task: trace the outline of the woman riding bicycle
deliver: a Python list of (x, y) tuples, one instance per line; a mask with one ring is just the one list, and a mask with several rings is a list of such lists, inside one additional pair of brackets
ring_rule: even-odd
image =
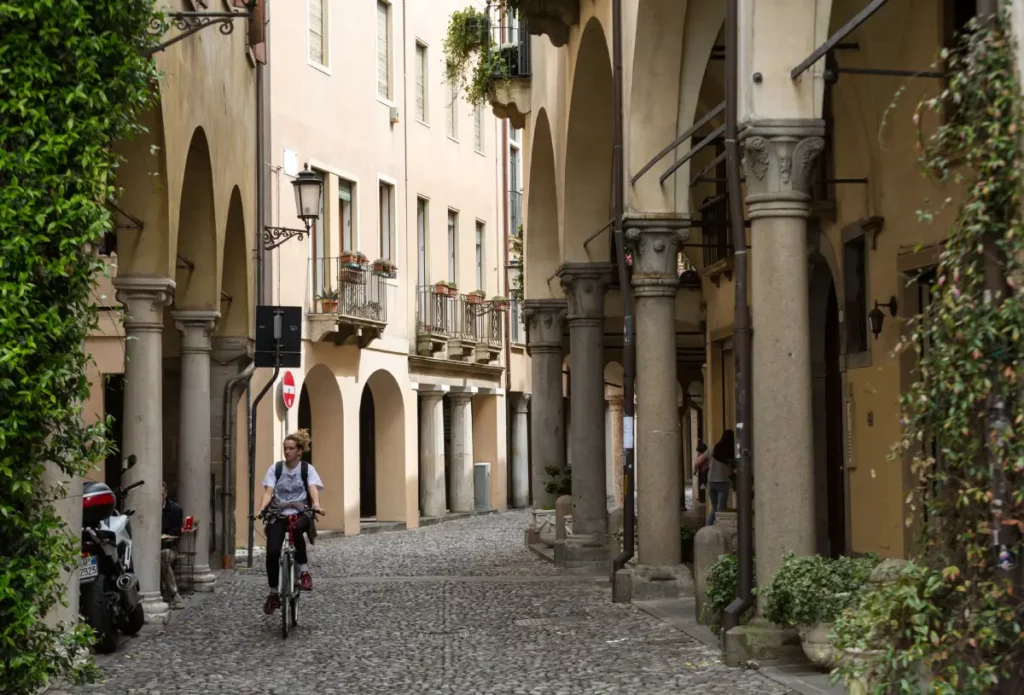
[(264, 605), (264, 612), (268, 615), (273, 614), (279, 606), (278, 585), (279, 563), (282, 546), (288, 530), (289, 516), (299, 514), (294, 536), (295, 558), (300, 575), (299, 590), (312, 591), (312, 580), (308, 570), (306, 546), (303, 536), (309, 529), (312, 522), (309, 516), (302, 512), (308, 507), (319, 511), (319, 492), (323, 487), (321, 479), (313, 466), (300, 458), (310, 447), (310, 436), (308, 430), (303, 429), (286, 437), (283, 444), (284, 460), (271, 465), (263, 479), (264, 493), (259, 512), (262, 517), (268, 509), (276, 513), (265, 527), (267, 543), (266, 568), (270, 591)]

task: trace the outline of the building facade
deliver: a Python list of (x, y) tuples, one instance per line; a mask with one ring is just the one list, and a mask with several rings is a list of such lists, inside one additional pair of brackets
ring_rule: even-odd
[[(278, 12), (272, 16), (269, 67), (268, 225), (296, 228), (290, 182), (307, 166), (324, 180), (322, 212), (305, 239), (286, 242), (268, 253), (264, 304), (302, 307), (302, 367), (291, 370), (295, 402), (287, 408), (281, 379), (260, 407), (256, 423), (256, 499), (263, 473), (280, 455), (283, 437), (299, 428), (309, 428), (313, 441), (308, 457), (325, 481), (321, 501), (328, 511), (319, 528), (357, 535), (362, 524), (387, 523), (411, 527), (449, 514), (528, 505), (528, 491), (521, 468), (527, 465), (525, 444), (517, 445), (512, 421), (527, 435), (522, 333), (514, 328), (517, 307), (510, 306), (506, 275), (508, 234), (520, 213), (511, 207), (522, 188), (508, 178), (522, 162), (521, 140), (485, 108), (473, 108), (446, 79), (442, 47), (450, 14), (459, 3), (387, 2), (346, 3), (310, 0), (306, 12)], [(489, 470), (489, 492), (474, 499), (474, 469)], [(248, 467), (235, 467), (239, 502), (247, 497)], [(235, 508), (236, 528), (246, 528), (246, 504)], [(259, 370), (251, 388), (260, 390), (269, 375)]]
[[(785, 3), (739, 2), (737, 74), (749, 263), (748, 292), (753, 324), (752, 380), (755, 544), (758, 576), (770, 576), (785, 550), (832, 555), (873, 552), (899, 558), (910, 552), (903, 497), (914, 482), (907, 462), (887, 460), (899, 432), (898, 398), (913, 379), (914, 358), (892, 354), (904, 324), (928, 301), (930, 278), (953, 211), (922, 224), (915, 213), (930, 199), (950, 195), (919, 174), (914, 110), (921, 99), (941, 92), (938, 53), (975, 12), (974, 3), (904, 0), (887, 4), (794, 78), (793, 70), (865, 7), (859, 0), (797, 0)], [(525, 290), (533, 390), (531, 405), (535, 503), (541, 499), (545, 465), (564, 466), (565, 439), (573, 461), (574, 533), (566, 550), (580, 562), (603, 562), (608, 519), (605, 436), (619, 449), (621, 430), (609, 434), (602, 410), (616, 403), (608, 373), (621, 369), (623, 314), (610, 231), (615, 176), (621, 176), (637, 335), (637, 412), (635, 427), (641, 567), (679, 567), (680, 498), (698, 438), (711, 445), (736, 424), (734, 353), (734, 246), (729, 229), (723, 134), (725, 1), (622, 0), (623, 170), (613, 170), (615, 131), (613, 1), (560, 0), (520, 11), (533, 36), (531, 76), (499, 97), (511, 112), (526, 114)], [(563, 394), (550, 383), (567, 363), (569, 430), (563, 429)], [(874, 333), (868, 315), (877, 305), (884, 318)], [(684, 160), (683, 155), (704, 140), (707, 146)]]

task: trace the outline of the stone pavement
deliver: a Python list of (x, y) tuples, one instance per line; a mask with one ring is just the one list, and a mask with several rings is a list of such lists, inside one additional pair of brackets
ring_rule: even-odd
[(420, 693), (467, 695), (478, 693), (568, 695), (585, 694), (782, 695), (791, 691), (756, 672), (725, 668), (715, 650), (631, 606), (611, 603), (607, 581), (565, 574), (534, 558), (521, 543), (529, 514), (514, 512), (455, 521), (422, 529), (349, 538), (321, 538), (310, 554), (315, 590), (302, 598), (298, 627), (286, 641), (279, 636), (280, 616), (265, 617), (261, 610), (267, 587), (263, 570), (221, 574), (217, 593), (199, 598), (161, 632), (128, 640), (116, 654), (98, 659), (104, 681), (66, 693), (142, 694), (361, 695)]

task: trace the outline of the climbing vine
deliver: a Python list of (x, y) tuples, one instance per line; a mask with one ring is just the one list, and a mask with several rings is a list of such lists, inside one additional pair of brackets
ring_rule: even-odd
[[(897, 352), (913, 351), (918, 362), (918, 379), (901, 400), (903, 435), (893, 454), (898, 462), (911, 455), (920, 486), (907, 496), (908, 511), (920, 528), (918, 557), (897, 582), (869, 591), (857, 613), (848, 614), (836, 627), (839, 647), (878, 650), (870, 668), (872, 692), (982, 695), (1024, 678), (1024, 597), (1013, 592), (1007, 575), (1019, 561), (1021, 545), (999, 548), (994, 542), (994, 526), (1007, 543), (1024, 517), (1024, 403), (1021, 333), (1024, 328), (1024, 241), (1021, 136), (1024, 109), (1015, 68), (1016, 54), (1006, 2), (992, 22), (972, 21), (955, 50), (942, 52), (949, 68), (948, 88), (939, 96), (923, 101), (914, 117), (920, 130), (919, 154), (925, 173), (962, 191), (962, 201), (939, 261), (933, 301), (911, 324)], [(925, 114), (939, 114), (942, 122), (931, 134), (924, 131)], [(853, 676), (865, 668), (849, 660), (836, 675)], [(994, 523), (994, 499), (1004, 497), (1001, 520)], [(935, 221), (934, 211), (919, 212), (924, 223)]]
[(56, 514), (53, 503), (65, 495), (62, 487), (47, 485), (46, 464), (66, 475), (81, 475), (106, 454), (105, 427), (83, 425), (81, 404), (90, 396), (84, 343), (97, 321), (91, 298), (102, 264), (92, 249), (114, 225), (105, 203), (112, 198), (117, 159), (112, 145), (139, 130), (138, 114), (154, 105), (156, 72), (152, 60), (142, 57), (155, 40), (146, 33), (152, 21), (164, 22), (149, 0), (0, 0), (0, 201), (0, 549), (0, 691), (29, 695), (58, 679), (88, 675), (88, 665), (81, 658), (89, 636), (84, 626), (55, 625), (46, 618), (67, 602), (61, 572), (75, 567), (80, 541)]
[[(445, 80), (462, 91), (466, 101), (474, 107), (480, 107), (488, 101), (492, 90), (496, 84), (507, 84), (514, 72), (513, 68), (518, 62), (518, 49), (516, 45), (498, 46), (493, 40), (488, 10), (483, 11), (471, 6), (451, 13), (442, 49), (445, 57)], [(499, 14), (515, 10), (516, 3), (503, 0), (496, 5)]]

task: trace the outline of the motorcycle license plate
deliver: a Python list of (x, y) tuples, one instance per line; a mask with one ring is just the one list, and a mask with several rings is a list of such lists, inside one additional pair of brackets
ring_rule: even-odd
[(97, 558), (94, 556), (83, 556), (80, 561), (79, 565), (80, 575), (80, 579), (88, 579), (98, 576), (98, 569)]

